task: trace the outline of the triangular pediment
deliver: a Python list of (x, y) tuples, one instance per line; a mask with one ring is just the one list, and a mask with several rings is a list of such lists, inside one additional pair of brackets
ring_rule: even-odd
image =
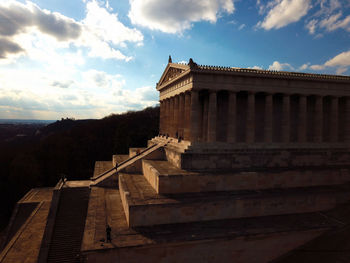
[(163, 73), (157, 86), (159, 87), (168, 82), (176, 78), (183, 73), (189, 69), (189, 66), (184, 64), (169, 63)]

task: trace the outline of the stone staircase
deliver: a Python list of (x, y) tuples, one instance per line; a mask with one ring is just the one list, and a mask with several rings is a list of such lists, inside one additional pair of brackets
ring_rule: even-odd
[(151, 144), (141, 152), (128, 158), (121, 163), (117, 164), (117, 166), (104, 172), (98, 176), (91, 178), (92, 182), (91, 183), (92, 186), (109, 186), (114, 184), (114, 178), (118, 173), (123, 171), (130, 172), (142, 172), (142, 159), (158, 159), (163, 157), (164, 155), (162, 151), (163, 147), (170, 141), (164, 140), (160, 142), (155, 142)]
[(157, 159), (148, 160), (140, 158), (142, 162), (142, 170), (136, 169), (125, 170), (119, 173), (119, 190), (126, 217), (129, 227), (140, 227), (157, 225), (230, 219), (235, 218), (246, 218), (290, 214), (309, 213), (328, 210), (333, 208), (339, 204), (344, 203), (350, 200), (350, 175), (347, 169), (306, 170), (302, 169), (284, 171), (276, 170), (253, 172), (210, 172), (188, 171), (178, 168), (166, 159), (167, 155), (165, 153)]
[(49, 247), (47, 262), (51, 263), (60, 262), (78, 262), (80, 251), (81, 241), (83, 236), (85, 221), (89, 198), (90, 189), (87, 187), (79, 187), (74, 188), (62, 188), (55, 221), (52, 238)]

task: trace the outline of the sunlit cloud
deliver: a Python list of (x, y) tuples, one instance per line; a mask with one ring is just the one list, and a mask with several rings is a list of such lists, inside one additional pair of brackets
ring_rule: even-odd
[(288, 63), (281, 63), (277, 61), (274, 61), (272, 65), (270, 65), (268, 69), (271, 70), (281, 71), (284, 70), (294, 70), (294, 68)]
[(233, 0), (205, 0), (199, 1), (177, 0), (129, 0), (131, 8), (130, 9), (129, 16), (133, 24), (143, 26), (153, 30), (159, 30), (166, 33), (180, 33), (192, 27), (192, 23), (202, 21), (207, 21), (213, 23), (217, 21), (220, 12), (225, 12), (229, 14), (234, 13), (234, 4)]
[(260, 7), (260, 13), (264, 13), (268, 10), (267, 14), (264, 19), (257, 24), (257, 27), (260, 27), (266, 30), (277, 29), (284, 27), (292, 23), (299, 21), (302, 17), (306, 15), (311, 7), (311, 0), (271, 0), (266, 5), (262, 5), (259, 0), (258, 4)]
[(327, 68), (335, 68), (336, 70), (336, 74), (342, 74), (347, 71), (349, 66), (350, 66), (350, 49), (349, 51), (343, 52), (330, 59), (323, 64), (319, 65), (311, 65), (310, 68), (317, 71), (324, 70)]

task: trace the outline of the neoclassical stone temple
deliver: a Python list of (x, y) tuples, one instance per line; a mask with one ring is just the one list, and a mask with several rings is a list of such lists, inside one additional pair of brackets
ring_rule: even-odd
[(180, 137), (193, 143), (201, 142), (246, 143), (272, 144), (293, 143), (322, 143), (333, 144), (350, 142), (350, 77), (301, 73), (272, 71), (226, 67), (218, 67), (198, 65), (191, 60), (188, 64), (171, 63), (171, 58), (156, 88), (160, 93), (160, 133), (174, 137)]
[(328, 165), (342, 165), (349, 162), (350, 124), (350, 77), (342, 76), (260, 70), (197, 65), (191, 58), (188, 64), (173, 63), (169, 57), (169, 62), (157, 86), (160, 96), (160, 135), (183, 139), (189, 145), (180, 156), (177, 151), (167, 156), (177, 167), (194, 170), (251, 168), (317, 166)]

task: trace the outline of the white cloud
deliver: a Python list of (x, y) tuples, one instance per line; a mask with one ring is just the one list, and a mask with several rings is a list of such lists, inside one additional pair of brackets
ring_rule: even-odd
[(305, 70), (309, 68), (310, 63), (306, 63), (304, 64), (298, 68), (300, 69), (298, 70)]
[(321, 20), (319, 26), (326, 29), (328, 31), (333, 31), (338, 29), (341, 28), (350, 32), (350, 15), (349, 15), (343, 19), (340, 19), (341, 15), (342, 17), (342, 12), (340, 12), (338, 13), (333, 15), (328, 18)]
[(263, 68), (259, 66), (256, 66), (256, 65), (252, 67), (247, 67), (250, 69), (262, 70)]
[(286, 63), (281, 63), (277, 61), (274, 61), (272, 65), (270, 65), (268, 69), (271, 70), (281, 71), (284, 70), (288, 69), (290, 70), (294, 70), (294, 69), (290, 64)]
[(56, 80), (52, 82), (51, 85), (51, 86), (61, 88), (68, 88), (75, 83), (73, 82), (75, 81), (70, 80), (64, 81)]
[(82, 23), (86, 27), (86, 31), (93, 34), (96, 37), (107, 43), (110, 43), (116, 45), (125, 45), (125, 42), (131, 42), (138, 43), (143, 41), (143, 36), (141, 32), (136, 29), (129, 28), (122, 24), (118, 19), (117, 13), (112, 13), (108, 12), (105, 8), (101, 6), (94, 0), (87, 3), (86, 8), (87, 11), (86, 16)]
[(327, 68), (335, 68), (337, 74), (342, 74), (347, 71), (349, 66), (350, 66), (350, 49), (349, 51), (343, 52), (337, 55), (331, 59), (327, 61), (322, 65), (311, 65), (310, 68), (314, 70), (323, 70)]
[(90, 88), (93, 89), (97, 87), (97, 88), (101, 88), (109, 90), (118, 90), (122, 88), (125, 84), (125, 81), (120, 74), (116, 74), (112, 75), (107, 73), (103, 71), (93, 70), (89, 70), (87, 71), (82, 73), (82, 76), (84, 80), (84, 84), (83, 84), (86, 88)]
[(273, 0), (263, 7), (259, 9), (263, 12), (268, 9), (268, 13), (264, 19), (265, 20), (258, 22), (257, 26), (265, 29), (266, 30), (274, 29), (278, 29), (288, 25), (288, 24), (293, 23), (299, 21), (302, 17), (306, 15), (308, 11), (311, 7), (311, 0)]
[(309, 67), (313, 70), (318, 70), (316, 71), (323, 70), (325, 69), (325, 66), (323, 65), (312, 65)]
[(204, 21), (208, 21), (212, 23), (216, 22), (220, 12), (226, 12), (230, 14), (234, 12), (234, 4), (233, 0), (203, 0), (199, 1), (185, 0), (129, 0), (131, 8), (130, 7), (129, 17), (134, 25), (135, 24), (149, 28), (152, 30), (159, 30), (166, 33), (180, 33), (187, 29), (191, 28), (193, 22)]
[[(342, 11), (345, 8), (349, 7), (345, 3), (338, 0), (319, 0), (316, 4), (316, 6), (319, 6), (319, 10), (311, 16), (311, 20), (307, 21), (305, 26), (308, 30), (310, 34), (314, 34), (318, 31), (324, 30), (327, 32), (336, 31), (334, 30), (342, 29), (350, 32), (350, 15), (344, 17)], [(319, 32), (316, 36), (323, 36)]]
[(310, 34), (314, 34), (316, 29), (316, 25), (318, 21), (315, 19), (310, 20), (308, 23), (307, 23), (305, 27), (307, 28)]
[(350, 66), (350, 50), (346, 52), (343, 52), (339, 54), (333, 58), (329, 60), (325, 63), (325, 66), (333, 67), (338, 66)]
[(345, 71), (346, 72), (348, 68), (346, 67), (340, 67), (336, 70), (336, 74), (338, 75), (342, 75)]
[[(22, 41), (25, 37), (28, 46), (30, 41), (46, 43), (47, 39), (51, 38), (49, 47), (62, 48), (68, 49), (72, 45), (80, 49), (87, 48), (89, 56), (106, 59), (110, 58), (128, 61), (132, 58), (124, 54), (117, 47), (126, 47), (126, 43), (134, 43), (141, 46), (143, 40), (143, 36), (141, 32), (136, 29), (126, 27), (119, 21), (116, 13), (111, 13), (104, 7), (99, 5), (96, 0), (91, 0), (86, 2), (86, 17), (81, 21), (76, 21), (59, 13), (41, 9), (33, 3), (28, 1), (24, 4), (14, 0), (10, 0), (0, 3), (0, 59), (10, 58), (16, 55), (30, 55), (35, 47), (32, 43), (30, 51), (25, 48)], [(45, 52), (45, 45), (43, 49)], [(45, 39), (45, 41), (40, 40)]]
[[(135, 91), (128, 91), (125, 79), (119, 74), (88, 69), (92, 66), (89, 56), (105, 59), (117, 59), (127, 61), (132, 57), (120, 51), (128, 49), (129, 44), (141, 45), (143, 41), (143, 34), (136, 29), (124, 25), (120, 22), (116, 13), (112, 13), (108, 2), (102, 3), (95, 0), (85, 1), (86, 7), (86, 14), (84, 19), (77, 21), (58, 13), (45, 10), (30, 2), (21, 3), (13, 0), (6, 1), (0, 0), (0, 114), (2, 118), (21, 118), (54, 119), (64, 117), (87, 118), (99, 118), (108, 115), (112, 112), (121, 112), (131, 109), (127, 102), (132, 102), (137, 109), (156, 104), (154, 94), (156, 90), (152, 92), (150, 87), (143, 87)], [(113, 94), (119, 94), (117, 98)]]
[(2, 69), (0, 72), (0, 110), (1, 118), (16, 118), (57, 119), (63, 117), (86, 118), (100, 118), (113, 113), (123, 112), (130, 110), (141, 109), (148, 106), (154, 106), (158, 101), (158, 93), (154, 87), (141, 87), (135, 90), (128, 90), (124, 77), (118, 74), (109, 74), (105, 72), (94, 70), (72, 73), (68, 70), (58, 76), (53, 72), (34, 69), (27, 69), (19, 71), (15, 69)]
[(332, 14), (335, 10), (340, 9), (342, 6), (341, 2), (338, 0), (319, 0), (318, 3), (320, 5), (320, 9), (315, 14), (315, 16), (328, 15)]
[(247, 26), (245, 24), (241, 24), (238, 29), (241, 30), (245, 28)]

